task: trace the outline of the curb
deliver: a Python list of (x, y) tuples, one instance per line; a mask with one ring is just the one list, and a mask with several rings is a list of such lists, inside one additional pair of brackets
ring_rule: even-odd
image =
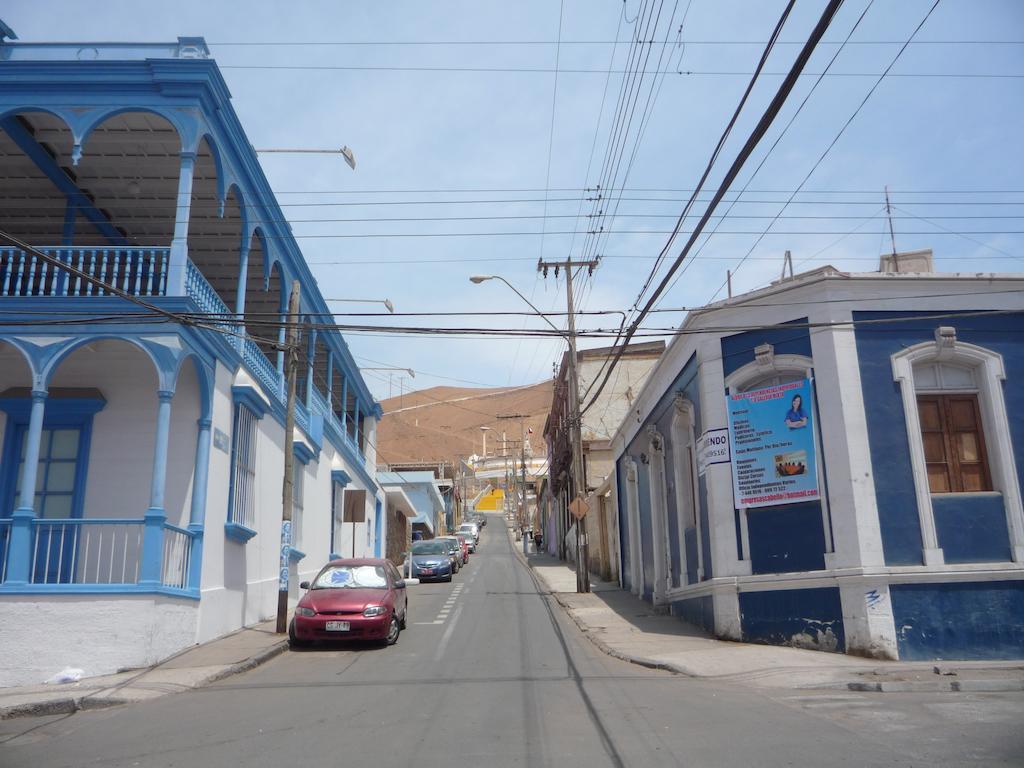
[[(964, 679), (960, 680), (872, 681), (829, 682), (810, 685), (794, 686), (794, 690), (828, 689), (872, 693), (934, 693), (939, 692), (990, 693), (1017, 692), (1024, 691), (1024, 679), (1007, 679), (978, 680)], [(664, 671), (690, 679), (705, 680), (727, 680), (731, 678), (730, 682), (740, 682), (736, 675), (712, 676), (701, 676), (671, 663), (633, 655), (613, 648), (595, 635), (591, 627), (577, 616), (572, 606), (562, 599), (559, 593), (546, 589), (543, 593), (551, 596), (587, 639), (601, 652), (613, 658), (645, 668)], [(536, 581), (540, 582), (541, 578), (517, 545), (520, 543), (509, 534), (514, 554), (528, 570)], [(750, 673), (741, 673), (738, 678)]]
[(288, 648), (288, 639), (282, 639), (253, 656), (243, 661), (232, 665), (211, 675), (193, 687), (198, 688), (253, 669), (265, 663), (280, 654)]
[[(599, 638), (595, 637), (590, 627), (577, 617), (571, 607), (560, 598), (558, 593), (554, 592), (547, 588), (542, 594), (550, 596), (554, 599), (582, 633), (598, 650), (607, 655), (622, 661), (646, 668), (665, 671), (688, 678), (697, 679), (694, 675), (679, 668), (674, 665), (624, 653), (613, 648)], [(512, 549), (516, 556), (527, 569), (535, 581), (540, 581), (541, 577), (536, 572), (518, 546), (518, 542), (511, 534), (511, 529), (508, 529)]]
[(960, 692), (966, 693), (1013, 692), (1024, 691), (1024, 680), (957, 680), (955, 681), (893, 681), (871, 682), (849, 682), (846, 687), (849, 691), (879, 693), (907, 693)]
[[(38, 702), (32, 702), (5, 707), (0, 707), (0, 720), (4, 720), (25, 717), (36, 717), (66, 714), (72, 714), (76, 712), (103, 709), (135, 703), (140, 701), (129, 696), (96, 698), (105, 691), (99, 690), (79, 696), (70, 696)], [(283, 639), (243, 661), (235, 663), (204, 678), (186, 690), (204, 687), (229, 677), (254, 669), (282, 653), (288, 646), (288, 639)], [(130, 690), (130, 686), (126, 686), (121, 690)], [(155, 665), (151, 670), (160, 667)]]
[(39, 702), (28, 703), (6, 707), (0, 707), (0, 720), (12, 719), (22, 717), (36, 717), (65, 714), (71, 714), (80, 711), (103, 709), (132, 703), (130, 699), (118, 698), (93, 699), (95, 692), (81, 696), (75, 697), (68, 697)]

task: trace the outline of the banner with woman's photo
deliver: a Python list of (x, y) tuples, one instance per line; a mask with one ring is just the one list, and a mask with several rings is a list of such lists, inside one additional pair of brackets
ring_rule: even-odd
[(820, 497), (817, 478), (815, 430), (813, 419), (813, 386), (810, 378), (728, 396), (729, 432), (735, 500), (738, 508), (772, 506), (816, 499)]

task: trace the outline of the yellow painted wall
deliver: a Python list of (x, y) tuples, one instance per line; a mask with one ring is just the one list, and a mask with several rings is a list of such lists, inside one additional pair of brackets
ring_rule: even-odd
[(493, 489), (480, 499), (476, 506), (476, 511), (503, 511), (504, 507), (504, 491), (501, 489)]

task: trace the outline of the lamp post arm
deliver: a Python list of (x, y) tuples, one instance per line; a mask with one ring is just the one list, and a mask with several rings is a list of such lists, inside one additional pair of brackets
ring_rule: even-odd
[(567, 334), (561, 329), (554, 325), (541, 310), (537, 307), (522, 293), (511, 283), (500, 275), (494, 275), (493, 278), (501, 281), (511, 289), (530, 307), (554, 330), (561, 336), (567, 339)]

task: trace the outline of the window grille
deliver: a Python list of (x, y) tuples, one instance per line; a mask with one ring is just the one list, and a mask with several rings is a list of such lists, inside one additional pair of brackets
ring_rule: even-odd
[(238, 404), (235, 407), (232, 444), (232, 471), (228, 520), (255, 531), (256, 462), (258, 427), (258, 417), (244, 405)]

